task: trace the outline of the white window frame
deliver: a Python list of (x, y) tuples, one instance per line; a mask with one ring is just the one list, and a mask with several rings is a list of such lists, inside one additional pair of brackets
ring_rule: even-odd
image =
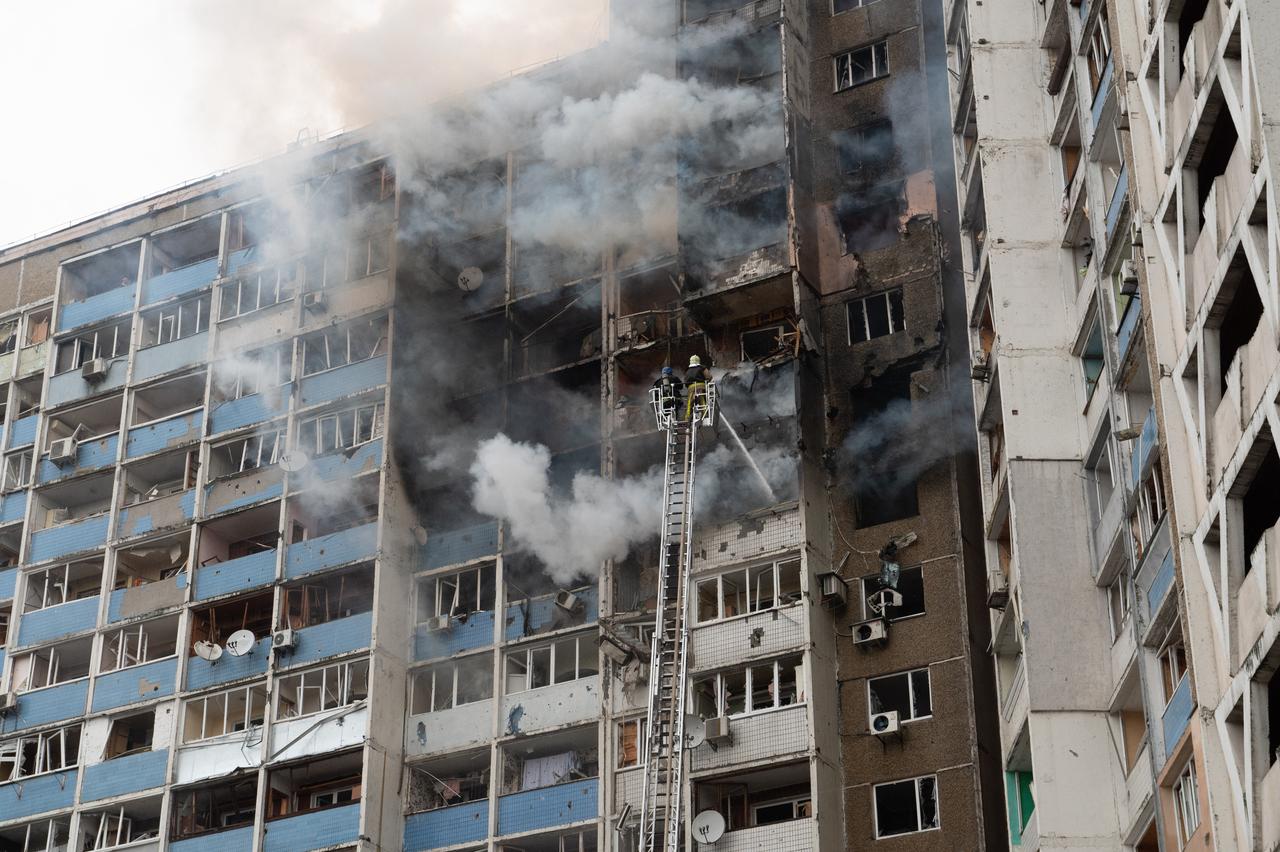
[[(155, 624), (155, 621), (149, 622), (144, 621), (104, 633), (98, 671), (102, 673), (116, 671), (175, 656), (177, 652), (177, 643), (175, 637), (174, 650), (152, 657), (150, 645), (151, 634), (147, 627)], [(108, 657), (115, 657), (111, 668), (107, 667)], [(174, 624), (175, 635), (178, 625)]]
[[(902, 837), (927, 831), (940, 830), (941, 826), (940, 799), (938, 792), (937, 775), (927, 775), (872, 785), (872, 810), (875, 838), (880, 839), (895, 837)], [(876, 791), (883, 787), (895, 786), (909, 782), (913, 784), (916, 809), (917, 830), (887, 835), (881, 834), (879, 823), (879, 817), (876, 799)], [(923, 781), (931, 781), (933, 786), (934, 818), (935, 824), (926, 828), (923, 824), (923, 817), (921, 787)]]
[[(29, 487), (32, 482), (34, 467), (34, 448), (9, 453), (4, 458), (3, 483), (0, 488), (5, 493)], [(14, 466), (16, 460), (17, 465), (16, 470)]]
[[(412, 716), (454, 709), (489, 700), (493, 697), (492, 670), (492, 655), (482, 653), (440, 663), (414, 670), (411, 674), (413, 679), (411, 697), (411, 704), (420, 689), (429, 690), (426, 696), (426, 708), (422, 709), (416, 705), (411, 709)], [(459, 694), (458, 685), (460, 673), (463, 669), (477, 662), (481, 664), (479, 669), (489, 682), (489, 695), (459, 703)], [(448, 694), (441, 707), (436, 708), (436, 693), (443, 688)], [(429, 679), (429, 684), (419, 687), (420, 679), (424, 680)]]
[[(711, 577), (698, 578), (695, 582), (695, 597), (694, 608), (695, 624), (701, 626), (796, 604), (803, 599), (802, 589), (797, 599), (786, 604), (780, 604), (780, 590), (783, 566), (795, 565), (797, 577), (803, 585), (803, 569), (798, 555), (723, 571)], [(743, 611), (726, 616), (725, 584), (736, 574), (742, 575), (748, 584), (745, 590), (746, 605)], [(716, 615), (705, 619), (701, 619), (700, 594), (703, 588), (711, 584), (715, 585), (716, 603)], [(771, 603), (767, 606), (760, 606), (762, 595), (757, 581), (766, 569), (770, 569), (772, 587), (771, 592)]]
[[(269, 703), (265, 682), (257, 682), (214, 692), (188, 699), (182, 705), (182, 739), (180, 746), (226, 737), (240, 736), (259, 728), (266, 722)], [(206, 733), (210, 728), (210, 702), (222, 698), (222, 730), (217, 733)], [(196, 705), (202, 705), (199, 736), (192, 736), (188, 729), (189, 709)], [(231, 696), (237, 693), (244, 693), (244, 710), (242, 719), (233, 719), (231, 713)], [(255, 698), (260, 702), (257, 706), (261, 711), (261, 716), (254, 720)]]
[[(488, 611), (496, 605), (496, 587), (490, 594), (488, 608), (483, 608), (486, 598), (486, 586), (495, 584), (495, 567), (492, 562), (475, 567), (433, 575), (418, 576), (416, 586), (418, 599), (416, 610), (417, 624), (421, 625), (440, 615), (469, 615), (473, 613)], [(467, 575), (475, 575), (476, 596), (474, 601), (467, 602), (461, 601), (462, 585), (461, 578)]]
[[(872, 43), (837, 54), (833, 57), (835, 76), (835, 93), (849, 90), (863, 84), (885, 77), (890, 73), (887, 52), (887, 40), (883, 39)], [(855, 80), (853, 71), (856, 60), (870, 67), (870, 76)]]
[[(852, 346), (887, 337), (905, 331), (905, 304), (903, 290), (899, 288), (893, 288), (850, 301), (846, 303), (848, 345)], [(883, 308), (889, 330), (888, 334), (872, 336), (868, 313), (874, 307), (875, 311)], [(895, 293), (902, 302), (900, 325), (896, 324), (893, 313), (892, 297)], [(856, 320), (863, 330), (863, 337), (859, 340), (854, 339), (853, 331)], [(883, 304), (872, 306), (877, 300)]]
[[(699, 686), (711, 682), (714, 686), (716, 715), (738, 718), (806, 704), (807, 700), (804, 684), (806, 662), (803, 655), (791, 655), (771, 660), (762, 660), (717, 672), (711, 675), (694, 679), (692, 685), (694, 702)], [(755, 670), (767, 666), (772, 668), (771, 680), (768, 690), (773, 699), (768, 706), (754, 707), (755, 687), (754, 680)], [(781, 676), (784, 664), (796, 660), (794, 667), (796, 702), (781, 704)], [(731, 676), (735, 679), (741, 675), (744, 691), (742, 712), (729, 713), (726, 680)]]
[(1172, 789), (1179, 849), (1184, 848), (1200, 825), (1198, 782), (1194, 760), (1191, 760), (1180, 774)]
[(385, 404), (380, 401), (327, 412), (299, 421), (296, 442), (298, 448), (313, 456), (318, 456), (350, 449), (378, 440), (384, 434)]
[[(379, 357), (387, 351), (389, 326), (387, 316), (382, 316), (353, 321), (342, 326), (326, 328), (302, 338), (302, 376), (309, 376)], [(364, 332), (378, 333), (369, 352), (365, 355), (362, 350), (354, 348), (356, 341), (353, 336)], [(315, 349), (323, 359), (325, 366), (309, 370), (310, 354)]]
[[(584, 661), (583, 643), (594, 644), (593, 634), (579, 633), (509, 651), (503, 654), (503, 678), (504, 694), (510, 695), (544, 688), (598, 675), (599, 671), (598, 651), (594, 654), (588, 652)], [(557, 678), (559, 648), (568, 642), (573, 642), (575, 651), (572, 677)], [(547, 683), (536, 687), (530, 685), (534, 655), (547, 652)], [(517, 675), (512, 672), (513, 661), (523, 657), (524, 673)], [(524, 686), (512, 689), (511, 680), (513, 676), (523, 677)]]
[(191, 337), (207, 331), (209, 322), (211, 299), (208, 293), (194, 298), (182, 300), (149, 312), (143, 315), (143, 340), (151, 341), (141, 345), (141, 349), (162, 345)]
[[(46, 731), (24, 735), (0, 741), (0, 765), (10, 764), (12, 768), (10, 776), (0, 783), (8, 783), (40, 775), (72, 769), (79, 765), (81, 738), (83, 734), (81, 722)], [(36, 748), (32, 771), (23, 771), (23, 750), (32, 745)], [(68, 761), (68, 733), (74, 733), (74, 757)]]
[[(301, 718), (351, 705), (367, 698), (369, 687), (369, 658), (361, 658), (278, 676), (275, 692), (276, 719), (290, 719)], [(355, 698), (353, 686), (362, 676), (365, 688), (365, 698)], [(307, 693), (316, 693), (318, 709), (303, 711), (307, 704)], [(285, 685), (290, 683), (296, 697), (292, 702), (285, 702)], [(363, 676), (357, 673), (363, 668)]]
[[(290, 381), (292, 366), (292, 352), (286, 343), (253, 351), (245, 355), (245, 359), (253, 363), (261, 363), (274, 360), (274, 365), (269, 365), (258, 371), (241, 370), (232, 383), (228, 400), (239, 399), (261, 393), (266, 388), (275, 388), (282, 387)], [(264, 385), (264, 376), (269, 383)]]
[(294, 299), (294, 283), (296, 276), (296, 265), (289, 265), (291, 272), (286, 272), (284, 266), (275, 266), (258, 270), (238, 277), (220, 287), (219, 312), (219, 321), (234, 319)]
[[(59, 375), (79, 369), (85, 363), (95, 358), (114, 359), (127, 356), (129, 350), (132, 327), (129, 321), (113, 323), (79, 333), (70, 338), (57, 341), (55, 355), (55, 375)], [(71, 347), (71, 365), (61, 369), (63, 347)], [(109, 350), (106, 343), (109, 336)]]
[[(229, 454), (230, 464), (234, 469), (217, 478), (233, 476), (249, 471), (262, 469), (274, 466), (278, 463), (285, 444), (285, 428), (281, 426), (273, 429), (262, 430), (217, 444), (210, 448), (211, 455), (225, 451)], [(238, 463), (233, 459), (236, 455), (240, 456)], [(239, 453), (235, 452), (238, 445)]]
[(1120, 572), (1107, 588), (1108, 610), (1112, 642), (1117, 641), (1123, 633), (1126, 626), (1129, 622), (1132, 610), (1132, 594), (1127, 569)]
[[(614, 729), (617, 735), (617, 769), (627, 769), (644, 766), (647, 762), (647, 755), (644, 748), (646, 740), (647, 718), (643, 716), (618, 721)], [(622, 731), (628, 728), (634, 728), (636, 732), (636, 758), (634, 763), (624, 763), (624, 753), (621, 746), (622, 736)]]
[[(908, 723), (933, 718), (933, 705), (931, 672), (928, 666), (867, 679), (867, 693), (868, 723), (875, 712), (872, 708), (872, 699), (871, 694), (872, 684), (878, 681), (885, 681), (897, 678), (905, 678), (907, 683), (908, 709), (908, 715), (904, 716), (900, 714), (899, 719), (900, 723)], [(915, 675), (924, 672), (926, 686), (928, 693), (930, 712), (926, 715), (915, 716), (916, 692)]]

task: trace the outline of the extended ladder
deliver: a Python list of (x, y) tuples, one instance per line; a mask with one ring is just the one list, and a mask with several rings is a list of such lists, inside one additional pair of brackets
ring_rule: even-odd
[(679, 399), (664, 398), (656, 388), (650, 395), (659, 427), (667, 434), (656, 620), (651, 649), (649, 702), (645, 738), (645, 770), (641, 816), (639, 852), (679, 852), (681, 845), (681, 809), (688, 632), (687, 621), (687, 594), (692, 552), (693, 493), (698, 425), (713, 424), (716, 408), (716, 389), (712, 382), (689, 390), (695, 394), (690, 418), (683, 418), (685, 404)]

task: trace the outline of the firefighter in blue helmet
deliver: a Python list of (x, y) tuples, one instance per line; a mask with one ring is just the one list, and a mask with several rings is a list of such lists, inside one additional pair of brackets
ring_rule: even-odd
[(710, 371), (702, 365), (700, 357), (694, 354), (690, 359), (688, 367), (685, 373), (684, 382), (686, 393), (686, 405), (685, 420), (692, 419), (696, 398), (701, 395), (705, 403), (706, 384), (710, 379)]
[(664, 366), (659, 377), (653, 382), (653, 387), (658, 389), (662, 411), (667, 415), (672, 415), (676, 412), (679, 400), (684, 388), (684, 384), (674, 373), (673, 369), (669, 366)]

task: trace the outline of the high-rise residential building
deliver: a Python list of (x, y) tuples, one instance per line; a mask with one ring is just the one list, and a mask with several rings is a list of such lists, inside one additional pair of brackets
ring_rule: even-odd
[[(1035, 782), (1091, 785), (1110, 752), (1111, 679), (1074, 683), (1090, 653), (1106, 663), (1105, 604), (1092, 572), (1077, 445), (1028, 450), (990, 485), (974, 442), (967, 319), (981, 256), (962, 247), (958, 211), (973, 223), (971, 168), (954, 177), (945, 32), (960, 19), (932, 2), (687, 2), (617, 10), (608, 43), (385, 125), (298, 146), (282, 157), (160, 194), (0, 251), (0, 493), (0, 849), (238, 850), (378, 849), (549, 852), (635, 849), (640, 814), (664, 457), (647, 392), (661, 369), (701, 357), (718, 384), (723, 420), (700, 431), (688, 614), (684, 820), (724, 824), (714, 843), (685, 830), (682, 845), (716, 850), (997, 849), (1007, 844), (1006, 796), (1029, 807), (1035, 746), (1079, 757)], [(989, 362), (995, 403), (1026, 393), (1032, 443), (1080, 417), (1039, 407), (1076, 388), (1071, 303), (1023, 319), (1046, 330), (1021, 345), (1062, 368), (1057, 386)], [(1018, 690), (998, 698), (994, 674), (1019, 640), (1059, 656), (1039, 704), (1030, 645)], [(1055, 539), (1019, 545), (1006, 490), (1021, 479), (1045, 516), (1030, 538), (1056, 527)], [(987, 556), (1032, 557), (1046, 584), (988, 587)], [(1041, 211), (1023, 196), (1017, 226), (1060, 217), (1056, 194)], [(1073, 603), (1088, 594), (1099, 620), (1071, 633)], [(1062, 817), (1106, 818), (1110, 789)], [(1030, 722), (1012, 729), (997, 720), (1014, 704)], [(991, 400), (978, 399), (979, 421), (989, 435)]]
[(1280, 773), (1273, 771), (1280, 728), (1274, 530), (1280, 511), (1274, 438), (1277, 359), (1273, 106), (1276, 67), (1265, 51), (1280, 20), (1268, 2), (1064, 0), (1015, 5), (956, 0), (947, 6), (952, 103), (972, 347), (975, 410), (983, 463), (983, 496), (1009, 830), (1015, 846), (1082, 849), (1274, 849), (1280, 840)]

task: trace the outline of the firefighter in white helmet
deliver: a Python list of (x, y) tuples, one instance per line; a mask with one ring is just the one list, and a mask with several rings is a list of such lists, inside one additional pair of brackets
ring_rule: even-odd
[(702, 365), (700, 356), (694, 355), (690, 357), (689, 364), (684, 377), (684, 382), (686, 393), (686, 406), (685, 419), (691, 421), (696, 399), (700, 396), (705, 404), (706, 384), (710, 379), (710, 371)]

